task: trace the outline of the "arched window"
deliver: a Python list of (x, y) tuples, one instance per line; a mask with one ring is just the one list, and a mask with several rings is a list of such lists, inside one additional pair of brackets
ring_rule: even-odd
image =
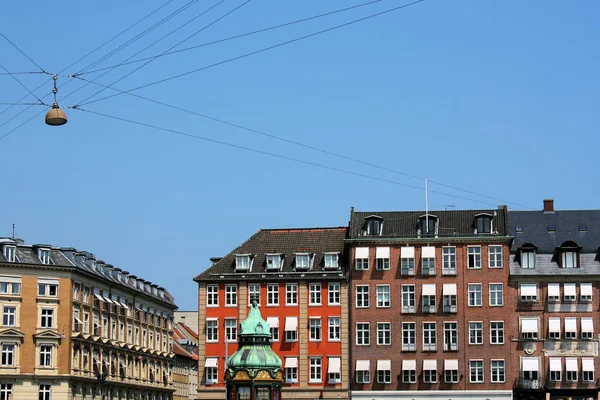
[(559, 264), (561, 268), (579, 268), (578, 255), (580, 248), (574, 241), (566, 241), (558, 248), (559, 254)]
[(475, 234), (488, 234), (493, 232), (493, 216), (490, 214), (486, 214), (482, 213), (475, 216), (475, 222), (474, 220), (475, 228)]
[(373, 215), (372, 216), (366, 217), (365, 220), (364, 230), (363, 231), (364, 235), (373, 236), (377, 236), (382, 234), (383, 218), (379, 216)]
[(519, 250), (520, 250), (520, 262), (521, 268), (525, 268), (527, 269), (531, 268), (535, 268), (535, 261), (536, 249), (537, 249), (534, 245), (530, 243), (526, 243), (521, 246)]

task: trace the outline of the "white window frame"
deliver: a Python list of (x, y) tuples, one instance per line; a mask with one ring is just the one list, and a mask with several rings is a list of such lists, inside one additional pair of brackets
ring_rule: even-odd
[(490, 321), (490, 345), (503, 345), (505, 342), (504, 338), (505, 334), (505, 330), (504, 321)]
[(281, 263), (282, 259), (281, 254), (266, 254), (266, 264), (265, 269), (268, 270), (279, 270), (281, 266)]
[(467, 269), (482, 269), (482, 261), (481, 246), (467, 246)]
[(286, 283), (286, 306), (297, 306), (298, 304), (298, 284), (296, 283)]
[(310, 268), (311, 261), (311, 257), (309, 253), (296, 253), (295, 256), (295, 267), (298, 271), (298, 269), (303, 270), (309, 270)]
[(402, 352), (412, 352), (416, 351), (416, 322), (402, 322), (401, 326), (402, 330)]
[(206, 288), (206, 307), (219, 307), (219, 285), (207, 285)]
[(309, 317), (309, 341), (312, 342), (321, 342), (322, 340), (322, 321), (321, 317)]
[(2, 325), (5, 326), (10, 327), (15, 327), (17, 323), (17, 307), (16, 305), (8, 304), (4, 304), (2, 308), (3, 308), (2, 313)]
[[(519, 286), (519, 301), (524, 302), (538, 302), (539, 300), (538, 284), (536, 283), (521, 283)], [(521, 293), (523, 288), (530, 288), (532, 287), (535, 286), (535, 290), (536, 292), (535, 296), (531, 295), (522, 295)]]
[(503, 268), (503, 249), (501, 245), (488, 245), (488, 268)]
[(483, 321), (469, 321), (469, 345), (483, 345)]
[(235, 256), (235, 260), (236, 262), (235, 267), (236, 271), (249, 271), (251, 266), (251, 256), (248, 254), (241, 254)]
[(391, 345), (391, 323), (389, 322), (377, 322), (376, 326), (377, 328), (377, 345)]
[(309, 383), (322, 383), (322, 357), (309, 357)]
[(207, 319), (205, 328), (206, 332), (206, 343), (218, 343), (219, 339), (219, 323), (218, 319)]
[(333, 306), (341, 305), (341, 284), (338, 282), (329, 282), (328, 285), (328, 305), (335, 305)]
[(407, 284), (405, 285), (401, 285), (402, 297), (402, 313), (416, 313), (416, 286), (413, 284)]
[(468, 307), (482, 307), (482, 283), (468, 283)]
[(248, 283), (247, 287), (248, 289), (248, 307), (251, 307), (252, 303), (251, 304), (252, 295), (256, 295), (254, 297), (258, 296), (258, 298), (257, 305), (260, 306), (261, 304), (261, 284), (259, 283)]
[(40, 383), (38, 387), (38, 398), (41, 400), (51, 400), (52, 392), (52, 385), (50, 384), (44, 383)]
[(356, 322), (355, 328), (356, 330), (356, 346), (370, 346), (370, 322)]
[(40, 312), (40, 325), (38, 325), (42, 328), (49, 329), (53, 329), (55, 324), (54, 325), (55, 315), (55, 309), (53, 308), (42, 308)]
[[(490, 383), (504, 383), (506, 380), (506, 363), (504, 359), (491, 359), (490, 362)], [(503, 379), (499, 379), (500, 375)]]
[(369, 285), (356, 285), (355, 288), (355, 308), (369, 308), (370, 304), (369, 297), (370, 288)]
[(327, 269), (335, 269), (339, 268), (339, 254), (334, 252), (324, 253), (324, 268)]
[(456, 246), (443, 246), (442, 249), (442, 275), (456, 275), (457, 273)]
[(1, 352), (1, 361), (0, 365), (3, 367), (14, 367), (16, 364), (17, 348), (17, 344), (13, 342), (0, 342)]
[[(469, 360), (469, 383), (484, 383), (484, 362), (481, 358), (476, 360)], [(474, 365), (475, 362), (478, 365)], [(475, 378), (473, 377), (475, 372)]]
[(322, 286), (321, 282), (309, 282), (309, 306), (321, 306), (322, 304)]
[(423, 351), (437, 351), (437, 323), (433, 321), (422, 322), (422, 339)]
[(4, 245), (3, 250), (4, 257), (6, 258), (7, 262), (15, 262), (17, 261), (16, 252), (16, 246), (6, 245)]
[(237, 285), (235, 284), (226, 284), (225, 287), (225, 307), (237, 307)]
[(41, 263), (45, 265), (49, 265), (52, 264), (51, 251), (51, 249), (47, 248), (38, 248), (37, 254), (39, 259)]
[(341, 318), (339, 317), (328, 317), (328, 341), (337, 341), (335, 342), (341, 341)]
[[(497, 307), (504, 306), (503, 283), (498, 283), (489, 283), (489, 305), (492, 307)], [(499, 290), (497, 289), (499, 285)]]
[(266, 285), (267, 297), (267, 306), (279, 306), (279, 284), (277, 283), (267, 283)]
[(224, 321), (225, 336), (225, 340), (229, 342), (236, 342), (237, 340), (237, 319), (235, 318), (225, 318)]
[(376, 285), (376, 297), (377, 299), (376, 308), (389, 308), (391, 305), (391, 299), (390, 284), (382, 284), (380, 285)]
[(54, 359), (54, 345), (45, 343), (39, 345), (39, 358), (38, 362), (39, 362), (38, 366), (41, 368), (52, 368)]

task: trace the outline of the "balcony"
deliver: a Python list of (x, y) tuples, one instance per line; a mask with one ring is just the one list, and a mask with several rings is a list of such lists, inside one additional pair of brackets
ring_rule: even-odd
[(514, 387), (518, 389), (535, 390), (544, 390), (546, 381), (542, 379), (517, 379), (516, 378)]
[(546, 389), (594, 389), (597, 387), (597, 383), (593, 381), (569, 381), (563, 380), (559, 381), (555, 381), (548, 380), (546, 383)]

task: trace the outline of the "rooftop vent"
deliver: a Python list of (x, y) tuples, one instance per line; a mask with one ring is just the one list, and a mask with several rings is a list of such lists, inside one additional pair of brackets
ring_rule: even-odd
[(580, 225), (579, 226), (579, 231), (582, 232), (587, 231), (587, 225), (583, 224), (582, 224)]
[(548, 224), (548, 232), (555, 232), (556, 230), (556, 226), (554, 224), (550, 224), (549, 226)]
[(521, 225), (516, 225), (515, 229), (517, 233), (518, 232), (523, 232), (523, 226)]

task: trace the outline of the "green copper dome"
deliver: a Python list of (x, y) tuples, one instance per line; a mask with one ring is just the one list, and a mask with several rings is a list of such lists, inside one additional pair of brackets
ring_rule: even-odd
[(229, 358), (227, 366), (230, 375), (234, 376), (238, 370), (242, 369), (247, 371), (251, 377), (256, 375), (261, 370), (266, 371), (274, 378), (281, 369), (282, 361), (271, 348), (271, 334), (269, 324), (263, 319), (257, 306), (256, 301), (252, 301), (251, 311), (245, 321), (240, 324), (240, 332), (238, 336), (239, 349)]

